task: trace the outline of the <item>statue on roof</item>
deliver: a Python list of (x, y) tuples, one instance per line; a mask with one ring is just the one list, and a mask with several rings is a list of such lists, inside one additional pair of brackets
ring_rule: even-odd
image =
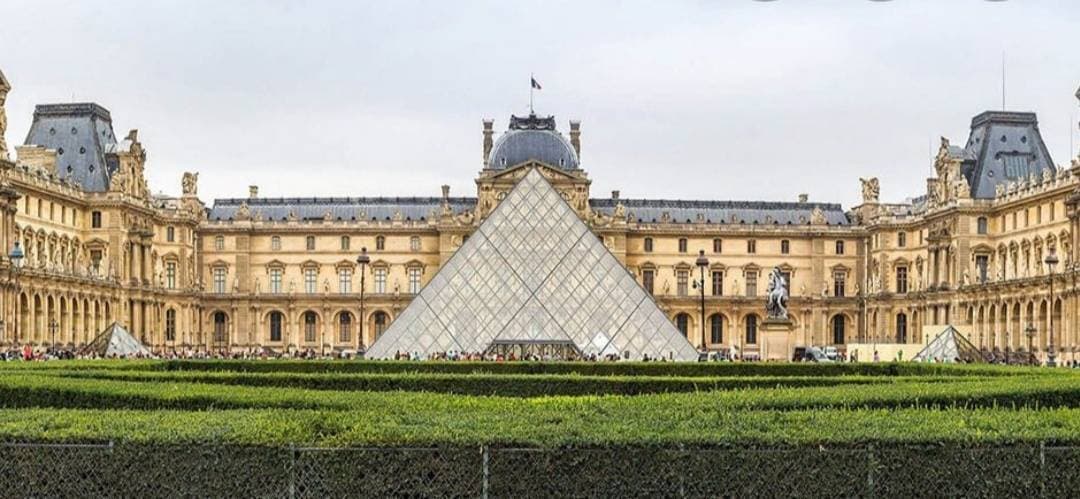
[(7, 126), (7, 121), (5, 107), (6, 97), (11, 88), (10, 84), (5, 77), (2, 71), (0, 71), (0, 160), (7, 160), (8, 158), (7, 145), (5, 139), (5, 134)]
[(870, 178), (859, 178), (862, 185), (862, 195), (863, 203), (879, 203), (879, 193), (880, 189), (878, 177), (872, 177)]
[(195, 196), (197, 193), (198, 172), (184, 172), (182, 178), (182, 194), (185, 196)]

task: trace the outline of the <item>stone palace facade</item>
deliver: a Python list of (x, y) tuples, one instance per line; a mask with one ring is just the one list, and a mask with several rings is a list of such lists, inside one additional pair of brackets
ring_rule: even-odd
[[(110, 112), (95, 103), (38, 105), (25, 140), (12, 157), (2, 139), (6, 121), (2, 107), (11, 86), (0, 73), (0, 243), (5, 249), (0, 266), (0, 345), (79, 346), (117, 320), (151, 348), (358, 350), (372, 344), (515, 184), (521, 169), (536, 167), (694, 345), (755, 355), (764, 314), (766, 276), (777, 266), (788, 280), (795, 345), (843, 345), (857, 342), (918, 343), (929, 324), (969, 325), (973, 343), (990, 351), (1032, 349), (1043, 358), (1052, 342), (1061, 358), (1076, 359), (1080, 322), (1076, 239), (1080, 223), (1080, 157), (1067, 168), (1053, 164), (1033, 113), (987, 111), (972, 119), (970, 137), (960, 146), (943, 138), (925, 194), (899, 204), (880, 202), (878, 179), (862, 179), (862, 203), (846, 211), (839, 204), (811, 201), (804, 195), (791, 202), (639, 199), (592, 192), (584, 165), (580, 122), (571, 121), (564, 136), (553, 117), (512, 117), (505, 131), (497, 134), (494, 121), (484, 120), (475, 194), (453, 197), (446, 186), (433, 197), (323, 198), (263, 198), (252, 185), (246, 197), (215, 200), (208, 206), (197, 197), (198, 173), (183, 174), (180, 197), (152, 195), (144, 178), (148, 155), (135, 130), (116, 137)], [(9, 257), (16, 244), (25, 256), (16, 267)], [(361, 269), (356, 261), (363, 247), (371, 261)], [(697, 284), (704, 270), (704, 315)], [(703, 269), (695, 265), (701, 250), (710, 263)], [(1060, 260), (1052, 272), (1045, 262), (1051, 254)]]

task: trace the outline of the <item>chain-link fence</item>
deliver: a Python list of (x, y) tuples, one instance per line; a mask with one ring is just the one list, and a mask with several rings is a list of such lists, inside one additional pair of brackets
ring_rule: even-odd
[(1080, 491), (1080, 447), (1030, 446), (964, 448), (948, 446), (906, 446), (843, 448), (748, 449), (631, 447), (536, 449), (489, 447), (405, 448), (353, 448), (335, 449), (292, 447), (143, 445), (0, 443), (0, 497), (277, 497), (282, 498), (335, 497), (559, 497), (896, 496), (1069, 497)]

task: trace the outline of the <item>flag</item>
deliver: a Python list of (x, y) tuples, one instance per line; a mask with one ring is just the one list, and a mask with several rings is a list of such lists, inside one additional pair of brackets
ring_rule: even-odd
[(538, 90), (542, 89), (541, 85), (535, 80), (536, 79), (531, 77), (531, 88)]

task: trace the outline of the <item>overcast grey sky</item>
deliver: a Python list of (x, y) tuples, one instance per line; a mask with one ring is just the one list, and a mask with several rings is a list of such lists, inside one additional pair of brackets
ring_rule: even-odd
[(849, 207), (859, 199), (859, 176), (880, 176), (883, 200), (897, 201), (923, 193), (939, 135), (964, 143), (972, 115), (1001, 106), (1001, 59), (1007, 57), (1007, 109), (1036, 111), (1054, 162), (1064, 165), (1076, 155), (1078, 106), (1073, 94), (1080, 83), (1080, 3), (1075, 0), (990, 2), (976, 0), (870, 1), (530, 2), (130, 1), (74, 2), (4, 0), (0, 5), (0, 66), (15, 87), (8, 100), (9, 144), (22, 144), (36, 103), (94, 101), (110, 109), (118, 136), (135, 127), (148, 151), (151, 189), (178, 194), (182, 170), (200, 171), (200, 197), (245, 197), (248, 183), (260, 184), (264, 196), (438, 195), (440, 184), (450, 183), (454, 195), (475, 195), (474, 177), (481, 166), (481, 119), (490, 116), (503, 131), (510, 113), (527, 113), (530, 72), (544, 85), (536, 97), (537, 113), (554, 115), (565, 132), (568, 119), (582, 119), (582, 164), (593, 179), (594, 197), (619, 188), (625, 197), (712, 199), (794, 200), (799, 192)]

